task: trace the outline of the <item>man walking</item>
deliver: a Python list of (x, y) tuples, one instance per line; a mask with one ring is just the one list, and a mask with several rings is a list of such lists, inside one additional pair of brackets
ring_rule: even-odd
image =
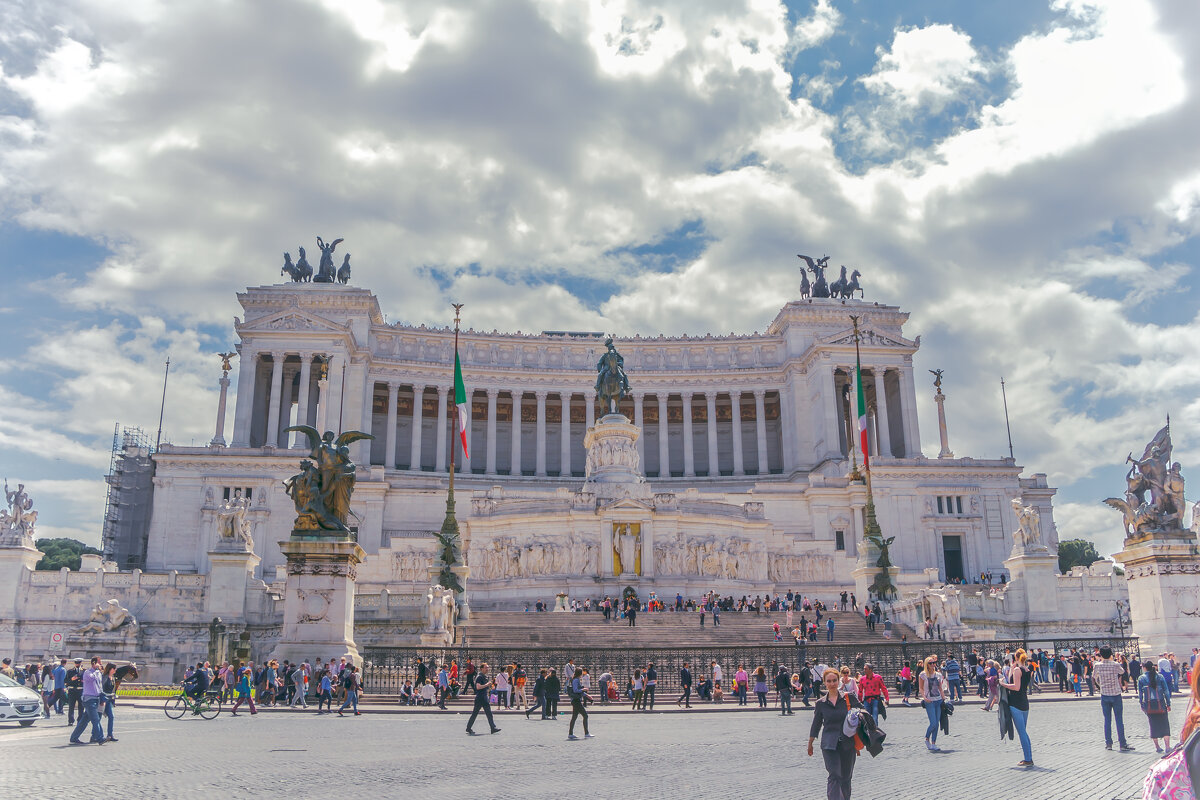
[(80, 674), (81, 713), (69, 740), (71, 745), (80, 745), (85, 744), (78, 738), (90, 722), (92, 728), (90, 742), (103, 745), (106, 741), (101, 725), (99, 704), (103, 694), (103, 678), (100, 668), (100, 657), (92, 657), (90, 668)]
[(680, 684), (682, 691), (680, 696), (677, 702), (677, 706), (683, 704), (685, 708), (690, 708), (690, 699), (692, 687), (692, 676), (689, 667), (689, 662), (684, 662), (680, 672)]
[(66, 676), (68, 670), (66, 666), (67, 660), (62, 658), (59, 665), (52, 670), (54, 693), (53, 697), (56, 712), (59, 716), (63, 714), (63, 705), (65, 698)]
[(944, 666), (944, 673), (949, 686), (949, 694), (948, 699), (952, 701), (956, 700), (961, 701), (963, 696), (961, 674), (961, 666), (952, 654), (947, 657)]
[(1112, 657), (1112, 649), (1103, 645), (1100, 649), (1100, 660), (1093, 666), (1093, 675), (1099, 684), (1101, 705), (1104, 719), (1105, 750), (1112, 750), (1113, 742), (1111, 726), (1112, 719), (1115, 715), (1119, 751), (1126, 752), (1134, 750), (1126, 741), (1123, 723), (1123, 706), (1121, 684), (1122, 667)]
[(481, 710), (485, 712), (490, 728), (490, 732), (494, 734), (502, 730), (495, 725), (489, 702), (488, 694), (493, 682), (487, 674), (488, 668), (488, 663), (481, 663), (472, 678), (471, 688), (475, 691), (474, 707), (466, 728), (467, 733), (473, 736), (474, 732), (472, 728)]
[(793, 713), (791, 706), (791, 680), (787, 670), (786, 666), (781, 664), (778, 669), (775, 679), (775, 687), (778, 693), (780, 701), (781, 715), (792, 715)]

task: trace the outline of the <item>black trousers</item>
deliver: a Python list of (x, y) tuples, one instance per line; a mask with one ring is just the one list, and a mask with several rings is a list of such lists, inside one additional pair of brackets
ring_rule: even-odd
[(480, 693), (477, 692), (475, 699), (473, 711), (469, 719), (467, 726), (467, 730), (471, 730), (475, 722), (480, 711), (483, 710), (486, 716), (490, 728), (494, 729), (496, 727), (486, 692)]
[(84, 713), (84, 709), (82, 701), (82, 689), (67, 688), (68, 724), (74, 723), (75, 717), (76, 707), (81, 717)]
[(683, 686), (683, 691), (676, 705), (685, 704), (690, 708), (690, 698), (692, 693), (690, 684)]
[(545, 716), (545, 700), (544, 695), (538, 694), (533, 697), (536, 701), (535, 704), (527, 709), (527, 717), (533, 712), (541, 708), (543, 709), (543, 716)]
[(588, 713), (583, 703), (582, 698), (572, 697), (571, 700), (572, 713), (569, 726), (569, 734), (573, 735), (576, 719), (581, 716), (583, 720), (583, 729), (585, 734), (589, 733), (588, 726)]
[(852, 740), (844, 739), (839, 740), (837, 750), (821, 750), (823, 756), (828, 775), (827, 782), (827, 800), (851, 800), (851, 781), (857, 753)]
[(544, 712), (546, 717), (556, 717), (558, 712), (559, 695), (548, 695), (545, 699)]
[(654, 706), (656, 685), (647, 685), (643, 697), (643, 705), (645, 709), (652, 710)]

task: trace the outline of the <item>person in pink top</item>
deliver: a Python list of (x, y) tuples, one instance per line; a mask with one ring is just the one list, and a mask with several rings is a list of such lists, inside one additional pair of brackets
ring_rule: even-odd
[(748, 675), (743, 665), (739, 665), (737, 672), (735, 673), (736, 689), (739, 705), (747, 705)]

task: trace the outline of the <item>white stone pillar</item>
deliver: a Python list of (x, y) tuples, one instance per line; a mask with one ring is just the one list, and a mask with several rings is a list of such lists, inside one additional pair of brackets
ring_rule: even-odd
[(658, 472), (660, 478), (667, 478), (671, 477), (669, 454), (668, 423), (668, 404), (669, 394), (661, 391), (657, 395), (658, 411), (659, 417), (658, 421), (659, 445), (659, 468)]
[(523, 393), (517, 390), (511, 392), (513, 409), (512, 408), (511, 443), (510, 449), (511, 459), (510, 474), (514, 476), (523, 475), (521, 438), (522, 434), (521, 406)]
[(743, 437), (741, 425), (741, 390), (732, 390), (730, 394), (733, 424), (732, 431), (733, 463), (733, 472), (735, 476), (745, 475), (744, 468)]
[[(311, 384), (311, 369), (313, 356), (312, 352), (300, 352), (301, 364), (300, 368), (296, 425), (309, 425), (309, 403)], [(296, 448), (308, 448), (307, 438), (297, 431), (294, 435), (291, 447)]]
[(327, 394), (328, 408), (326, 415), (326, 427), (338, 434), (342, 431), (342, 399), (344, 391), (345, 375), (345, 356), (339, 353), (333, 355), (328, 366), (329, 374), (329, 390)]
[(876, 399), (876, 431), (878, 455), (889, 458), (892, 456), (889, 424), (887, 412), (885, 379), (886, 371), (884, 367), (878, 367), (874, 370), (874, 379)]
[(585, 431), (593, 427), (595, 423), (596, 394), (594, 390), (585, 393), (585, 397), (587, 405), (585, 416)]
[(413, 384), (413, 394), (412, 433), (410, 451), (409, 470), (421, 471), (422, 449), (423, 405), (424, 385)]
[(644, 434), (644, 393), (640, 391), (633, 392), (634, 406), (634, 425), (641, 431), (635, 444), (635, 448), (639, 457), (639, 464), (644, 474), (645, 463), (644, 446), (645, 437)]
[(694, 446), (692, 424), (692, 396), (690, 391), (686, 390), (681, 393), (681, 398), (683, 406), (683, 433), (684, 455), (684, 477), (695, 477), (694, 460)]
[(327, 412), (329, 392), (329, 380), (328, 375), (329, 365), (328, 356), (324, 356), (320, 365), (320, 371), (318, 375), (318, 395), (316, 421), (316, 427), (322, 435), (327, 429)]
[(706, 403), (707, 423), (708, 476), (713, 477), (719, 476), (717, 429), (716, 411), (717, 395), (715, 389), (705, 392)]
[(536, 403), (536, 451), (535, 474), (539, 477), (546, 477), (546, 405), (547, 391), (539, 391), (535, 393)]
[(256, 378), (258, 361), (260, 354), (244, 345), (240, 355), (240, 360), (235, 407), (235, 416), (232, 447), (248, 447), (252, 420)]
[(825, 387), (819, 394), (824, 404), (825, 442), (825, 453), (818, 456), (828, 456), (835, 455), (840, 458), (841, 454), (840, 441), (844, 427), (841, 422), (841, 396), (838, 385), (835, 364), (828, 364), (824, 369), (824, 376), (823, 380)]
[(497, 405), (499, 390), (494, 388), (488, 388), (487, 393), (488, 402), (487, 410), (486, 439), (487, 437), (485, 468), (486, 474), (496, 474), (496, 439)]
[(220, 390), (215, 430), (215, 434), (210, 444), (213, 445), (225, 446), (226, 442), (223, 434), (225, 425), (225, 421), (227, 401), (227, 391), (230, 384), (227, 373), (223, 373), (219, 381)]
[(396, 465), (397, 429), (397, 412), (399, 383), (388, 381), (388, 391), (387, 427), (386, 436), (386, 448), (384, 456), (384, 465), (386, 469), (395, 469)]
[(911, 367), (904, 367), (899, 370), (900, 382), (900, 393), (901, 415), (903, 422), (903, 440), (905, 444), (905, 458), (914, 458), (921, 455), (919, 432), (915, 402), (915, 387)]
[(758, 475), (768, 474), (767, 442), (765, 408), (765, 389), (754, 389), (756, 420)]
[(570, 417), (570, 406), (572, 395), (569, 391), (560, 392), (561, 414), (560, 473), (560, 477), (569, 477), (572, 472), (571, 464)]
[(268, 412), (268, 420), (264, 444), (279, 447), (280, 419), (280, 408), (282, 400), (282, 381), (285, 353), (279, 352), (272, 352), (273, 365), (272, 370), (272, 378)]
[(436, 448), (435, 471), (440, 474), (447, 470), (447, 448), (446, 444), (447, 424), (447, 386), (436, 386), (437, 400)]

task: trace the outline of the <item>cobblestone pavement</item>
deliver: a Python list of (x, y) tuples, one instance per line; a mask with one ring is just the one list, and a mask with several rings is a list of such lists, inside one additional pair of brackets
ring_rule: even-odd
[[(800, 707), (793, 717), (758, 711), (706, 714), (613, 713), (592, 715), (594, 740), (567, 741), (568, 712), (555, 721), (526, 721), (522, 713), (497, 714), (500, 734), (488, 735), (486, 721), (477, 721), (478, 736), (465, 735), (465, 714), (365, 714), (359, 718), (280, 713), (172, 721), (154, 709), (118, 707), (118, 744), (70, 747), (64, 716), (27, 728), (0, 726), (0, 786), (6, 796), (170, 798), (210, 796), (279, 798), (425, 796), (488, 798), (636, 797), (641, 798), (824, 798), (825, 773), (819, 755), (809, 759), (804, 752), (812, 712)], [(884, 726), (890, 737), (880, 758), (860, 757), (854, 783), (856, 800), (921, 798), (1121, 800), (1138, 799), (1143, 776), (1156, 757), (1144, 717), (1129, 698), (1125, 702), (1129, 737), (1136, 753), (1105, 752), (1098, 702), (1033, 703), (1030, 726), (1036, 768), (1018, 769), (1019, 743), (999, 740), (995, 715), (965, 705), (952, 717), (950, 736), (940, 736), (943, 753), (927, 753), (922, 740), (926, 719), (921, 708), (893, 708)], [(1184, 703), (1180, 700), (1171, 716), (1177, 732)]]

